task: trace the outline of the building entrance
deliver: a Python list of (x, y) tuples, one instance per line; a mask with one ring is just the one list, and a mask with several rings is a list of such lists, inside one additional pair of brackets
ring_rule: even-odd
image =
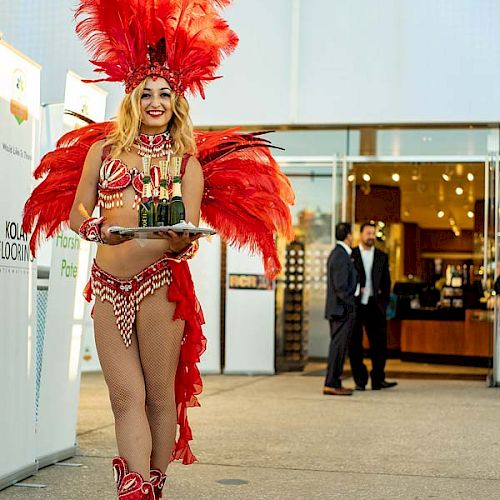
[(337, 221), (346, 220), (352, 223), (356, 233), (361, 223), (372, 220), (377, 224), (377, 245), (389, 254), (393, 287), (392, 301), (388, 310), (389, 326), (389, 347), (391, 354), (399, 359), (430, 363), (449, 363), (459, 366), (475, 365), (488, 368), (490, 385), (498, 384), (498, 308), (495, 297), (495, 281), (499, 273), (498, 262), (498, 155), (418, 155), (396, 156), (358, 155), (336, 155), (317, 157), (290, 157), (281, 160), (285, 171), (290, 176), (298, 197), (298, 206), (294, 215), (298, 238), (305, 244), (305, 327), (308, 333), (304, 341), (309, 359), (325, 358), (329, 339), (327, 322), (323, 318), (325, 287), (325, 262), (333, 243), (332, 232)]

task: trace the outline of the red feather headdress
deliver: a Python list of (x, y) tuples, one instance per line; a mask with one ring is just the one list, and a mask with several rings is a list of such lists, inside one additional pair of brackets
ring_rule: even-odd
[(238, 43), (238, 38), (220, 14), (220, 9), (229, 5), (232, 0), (81, 0), (74, 18), (82, 18), (76, 28), (78, 36), (84, 41), (92, 56), (91, 62), (96, 66), (95, 72), (105, 73), (107, 77), (89, 81), (125, 82), (127, 94), (148, 76), (165, 78), (177, 94), (182, 95), (187, 91), (193, 94), (198, 93), (204, 98), (204, 85), (218, 77), (215, 73), (221, 62), (223, 55), (231, 53)]

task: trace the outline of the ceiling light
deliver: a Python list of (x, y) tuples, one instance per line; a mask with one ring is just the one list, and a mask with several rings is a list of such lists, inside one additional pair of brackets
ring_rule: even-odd
[(443, 180), (447, 182), (448, 182), (452, 179), (451, 178), (448, 172), (443, 172), (442, 175)]
[(400, 174), (398, 173), (393, 173), (392, 176), (392, 180), (395, 182), (399, 182), (400, 180)]
[(473, 217), (474, 219), (474, 212), (471, 210), (470, 209), (467, 213), (467, 216), (472, 219)]
[(412, 172), (411, 179), (413, 181), (418, 181), (420, 178), (420, 173), (418, 168), (416, 167), (415, 167)]
[(474, 181), (474, 177), (475, 178), (473, 173), (469, 172), (467, 175), (467, 180), (471, 182)]
[(463, 195), (464, 191), (462, 187), (458, 186), (457, 188), (456, 186), (455, 193), (459, 196)]
[(443, 218), (445, 216), (445, 212), (443, 210), (439, 210), (437, 213), (437, 217), (439, 218)]
[(449, 221), (450, 226), (454, 226), (456, 223), (455, 219), (452, 216), (451, 218), (450, 216)]
[(347, 178), (348, 181), (350, 182), (354, 182), (355, 180), (355, 174), (349, 174)]
[(368, 182), (370, 182), (371, 178), (371, 177), (368, 173), (364, 173), (362, 177), (363, 181)]

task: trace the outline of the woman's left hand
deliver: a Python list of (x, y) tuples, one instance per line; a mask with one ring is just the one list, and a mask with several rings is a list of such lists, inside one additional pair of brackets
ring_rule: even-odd
[(189, 245), (193, 242), (199, 239), (202, 235), (202, 233), (196, 233), (194, 234), (187, 231), (181, 233), (174, 231), (170, 230), (166, 232), (159, 232), (154, 234), (161, 235), (162, 239), (163, 238), (168, 240), (170, 245), (170, 252), (178, 253), (185, 249)]

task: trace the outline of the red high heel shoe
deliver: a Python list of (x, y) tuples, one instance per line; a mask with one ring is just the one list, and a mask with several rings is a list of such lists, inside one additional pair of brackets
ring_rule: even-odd
[(155, 499), (162, 499), (162, 492), (167, 476), (158, 469), (151, 469), (150, 474), (150, 483), (154, 486)]
[(114, 457), (112, 462), (116, 486), (119, 500), (156, 500), (154, 488), (150, 481), (145, 481), (140, 474), (133, 472), (129, 472), (126, 461), (121, 457)]

